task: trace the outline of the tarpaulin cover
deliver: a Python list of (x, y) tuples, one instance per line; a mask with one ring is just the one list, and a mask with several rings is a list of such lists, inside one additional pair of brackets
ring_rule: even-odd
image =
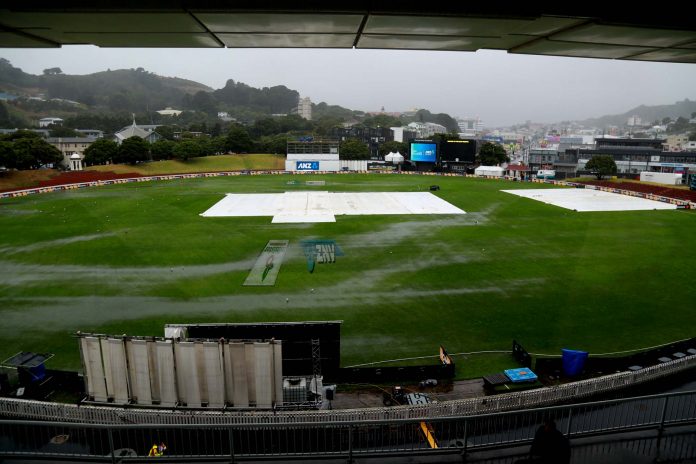
[(562, 361), (563, 371), (566, 376), (576, 376), (582, 372), (586, 361), (588, 357), (588, 352), (568, 349), (562, 349)]

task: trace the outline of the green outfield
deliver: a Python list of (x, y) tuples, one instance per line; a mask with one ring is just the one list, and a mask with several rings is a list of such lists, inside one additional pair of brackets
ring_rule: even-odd
[[(512, 188), (541, 188), (541, 184), (524, 184), (482, 179), (373, 174), (311, 176), (271, 175), (210, 178), (123, 184), (0, 200), (0, 358), (21, 350), (56, 352), (49, 368), (80, 368), (75, 331), (162, 336), (164, 323), (342, 320), (342, 365), (434, 354), (442, 343), (451, 353), (509, 349), (514, 337), (531, 352), (558, 353), (563, 346), (597, 353), (644, 347), (693, 336), (696, 317), (696, 213), (687, 210), (627, 212), (578, 213), (500, 192)], [(311, 189), (335, 191), (423, 191), (436, 182), (442, 189), (434, 193), (469, 213), (461, 216), (338, 216), (336, 223), (302, 224), (271, 224), (271, 218), (215, 218), (198, 216), (228, 193), (266, 193)], [(290, 240), (275, 287), (242, 286), (252, 265), (269, 240)], [(310, 275), (300, 241), (307, 239), (334, 239), (344, 252), (334, 264), (319, 264)], [(459, 378), (477, 376), (512, 366), (506, 356), (456, 358)], [(326, 180), (326, 186), (306, 187), (304, 180)], [(300, 185), (286, 184), (296, 178)]]

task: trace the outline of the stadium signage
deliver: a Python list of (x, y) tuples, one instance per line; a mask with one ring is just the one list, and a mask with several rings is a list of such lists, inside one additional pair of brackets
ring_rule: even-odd
[(299, 171), (312, 171), (319, 170), (319, 162), (317, 161), (297, 161), (296, 165), (296, 169)]

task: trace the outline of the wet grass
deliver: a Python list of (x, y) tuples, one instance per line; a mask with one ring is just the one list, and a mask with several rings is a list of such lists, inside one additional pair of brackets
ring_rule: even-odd
[[(343, 175), (311, 177), (328, 181), (324, 187), (303, 186), (307, 176), (280, 175), (198, 179), (116, 185), (0, 201), (0, 358), (21, 350), (56, 352), (50, 367), (79, 368), (77, 343), (70, 335), (74, 331), (162, 336), (164, 323), (342, 320), (342, 365), (435, 354), (441, 343), (451, 352), (509, 349), (513, 337), (533, 352), (558, 353), (562, 347), (585, 349), (595, 353), (643, 347), (692, 336), (696, 310), (696, 241), (696, 213), (689, 211), (577, 213), (500, 192), (509, 189), (541, 186), (463, 178), (380, 175)], [(432, 182), (442, 186), (437, 195), (468, 212), (463, 216), (339, 216), (334, 224), (271, 224), (271, 218), (204, 218), (199, 215), (228, 193), (281, 192), (288, 190), (369, 191), (424, 191)], [(291, 243), (275, 287), (243, 287), (242, 283), (267, 240), (288, 239)], [(320, 265), (309, 275), (300, 241), (309, 238), (335, 239), (346, 254), (332, 264)], [(507, 360), (506, 356), (457, 358), (459, 377), (473, 377), (501, 369)]]

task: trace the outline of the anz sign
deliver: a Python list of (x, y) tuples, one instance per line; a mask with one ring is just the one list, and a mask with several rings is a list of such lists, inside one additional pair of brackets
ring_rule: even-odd
[(297, 161), (296, 165), (296, 169), (299, 171), (318, 171), (319, 169), (319, 162), (317, 161)]

